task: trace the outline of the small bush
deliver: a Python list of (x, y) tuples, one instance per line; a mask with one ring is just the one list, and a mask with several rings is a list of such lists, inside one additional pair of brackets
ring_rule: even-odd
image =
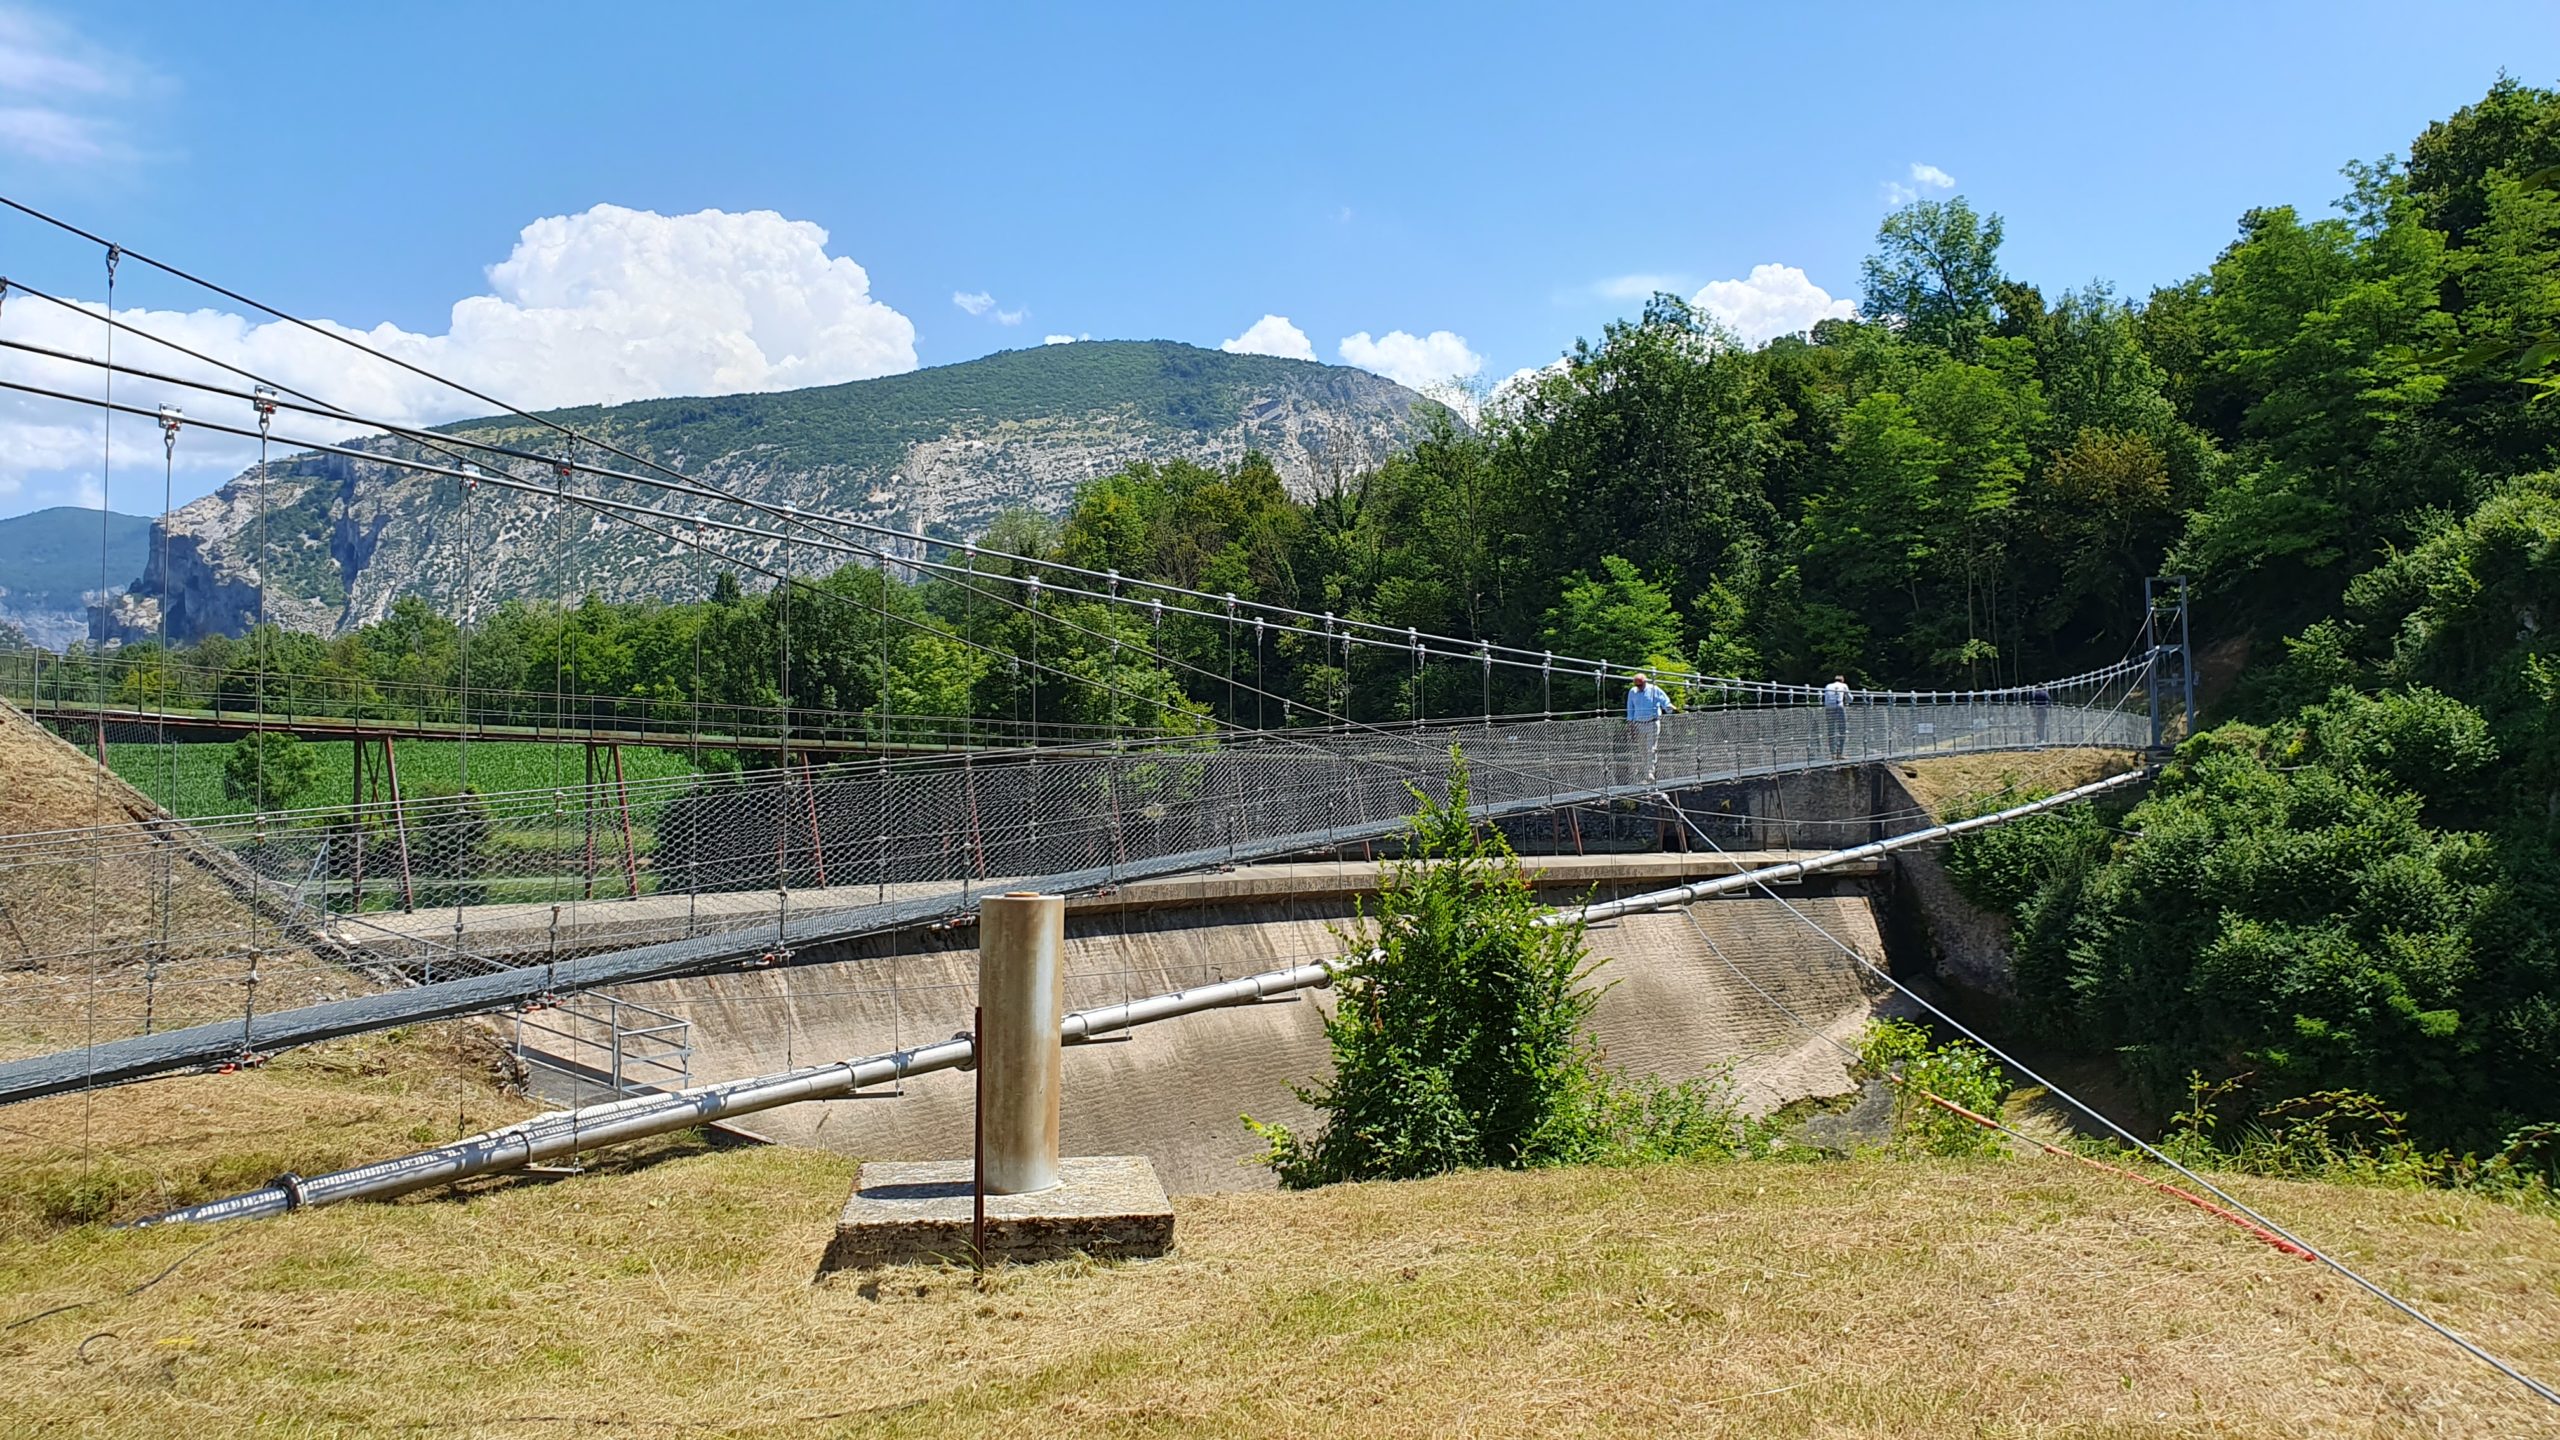
[(1934, 1046), (1927, 1031), (1910, 1022), (1886, 1020), (1870, 1024), (1860, 1046), (1860, 1067), (1870, 1076), (1895, 1082), (1894, 1143), (1898, 1149), (1941, 1156), (1971, 1156), (2003, 1153), (2008, 1144), (2005, 1136), (1929, 1101), (1929, 1094), (1995, 1120), (2013, 1085), (1989, 1053), (1961, 1040)]
[(2560, 1124), (2533, 1125), (2514, 1132), (2498, 1150), (2485, 1156), (2426, 1149), (2411, 1139), (2405, 1115), (2369, 1093), (2346, 1090), (2323, 1091), (2266, 1105), (2243, 1123), (2228, 1122), (2218, 1112), (2245, 1091), (2246, 1076), (2214, 1082), (2190, 1075), (2187, 1106), (2172, 1117), (2160, 1144), (2163, 1151), (2187, 1166), (2243, 1173), (2392, 1187), (2462, 1190), (2549, 1209), (2560, 1204)]
[(1296, 1092), (1325, 1117), (1313, 1135), (1245, 1118), (1269, 1146), (1262, 1158), (1291, 1189), (1349, 1180), (1418, 1177), (1459, 1169), (1736, 1156), (1768, 1144), (1768, 1126), (1741, 1118), (1726, 1087), (1709, 1082), (1631, 1081), (1607, 1069), (1583, 1029), (1599, 992), (1586, 984), (1592, 968), (1579, 926), (1542, 926), (1543, 907), (1506, 841), (1467, 817), (1467, 775), (1461, 757), (1444, 804), (1423, 797), (1403, 854), (1383, 885), (1376, 919), (1342, 938), (1366, 959), (1346, 969), (1327, 1031), (1336, 1066), (1331, 1085)]

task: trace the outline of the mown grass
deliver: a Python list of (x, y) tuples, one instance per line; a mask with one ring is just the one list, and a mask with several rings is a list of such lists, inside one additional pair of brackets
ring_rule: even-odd
[[(92, 1435), (1156, 1435), (2460, 1436), (2551, 1434), (2552, 1410), (2336, 1279), (2155, 1192), (2047, 1159), (1871, 1160), (1468, 1174), (1421, 1182), (1181, 1199), (1175, 1257), (1122, 1267), (1070, 1264), (1000, 1274), (982, 1288), (962, 1273), (920, 1268), (811, 1282), (854, 1166), (839, 1157), (791, 1150), (704, 1152), (680, 1147), (603, 1172), (194, 1231), (58, 1228), (13, 1202), (0, 1245), (0, 1327), (62, 1304), (84, 1307), (0, 1331), (0, 1431)], [(2244, 1180), (2244, 1192), (2532, 1372), (2560, 1374), (2560, 1229), (2551, 1219), (2461, 1195)], [(307, 1167), (309, 1149), (363, 1150), (412, 1125), (449, 1128), (452, 1076), (414, 1055), (373, 1078), (304, 1076), (362, 1092), (303, 1136), (264, 1135), (261, 1161)], [(165, 1083), (200, 1137), (157, 1152), (166, 1166), (212, 1146), (216, 1118), (283, 1098), (238, 1087), (290, 1079), (280, 1071)]]
[[(227, 742), (152, 743), (111, 740), (108, 749), (110, 768), (172, 813), (187, 818), (237, 813), (243, 805), (225, 795), (222, 786), (223, 768), (231, 747)], [(578, 746), (519, 741), (488, 741), (469, 744), (470, 786), (483, 793), (579, 786), (585, 782), (584, 756)], [(414, 796), (447, 793), (461, 789), (461, 746), (450, 741), (397, 741), (397, 756), (404, 793)], [(351, 799), (354, 760), (352, 743), (308, 742), (319, 768), (310, 791), (293, 799), (295, 806), (343, 805)], [(624, 779), (631, 784), (692, 774), (695, 770), (681, 750), (631, 746), (623, 750)]]

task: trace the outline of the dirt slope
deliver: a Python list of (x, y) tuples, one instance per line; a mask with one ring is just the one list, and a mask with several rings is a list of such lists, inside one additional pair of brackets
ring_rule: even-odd
[(256, 961), (258, 1006), (269, 1009), (352, 993), (365, 982), (321, 957), (245, 900), (248, 875), (231, 857), (174, 823), (146, 797), (17, 710), (0, 703), (0, 1056), (25, 1054), (238, 1015), (250, 1001), (249, 976)]

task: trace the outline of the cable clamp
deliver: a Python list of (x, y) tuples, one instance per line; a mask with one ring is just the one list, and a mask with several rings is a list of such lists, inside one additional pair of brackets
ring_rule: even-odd
[(272, 1187), (284, 1190), (286, 1211), (290, 1214), (305, 1208), (309, 1205), (304, 1178), (293, 1172), (284, 1172), (270, 1182)]

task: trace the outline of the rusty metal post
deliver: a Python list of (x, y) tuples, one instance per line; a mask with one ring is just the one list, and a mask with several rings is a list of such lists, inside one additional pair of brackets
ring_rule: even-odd
[(617, 794), (617, 805), (623, 842), (627, 898), (638, 898), (636, 844), (630, 809), (620, 744), (616, 743), (610, 747), (614, 783)]
[[(817, 886), (824, 889), (827, 885), (825, 850), (821, 833), (813, 769), (805, 752), (801, 757), (803, 786), (811, 834)], [(788, 773), (786, 769), (784, 779), (787, 787)]]
[(1064, 897), (1017, 892), (985, 899), (981, 907), (980, 1002), (985, 1020), (979, 1039), (980, 1073), (986, 1096), (984, 1190), (1001, 1196), (1046, 1190), (1059, 1183), (1062, 1065)]
[(386, 733), (382, 738), (383, 766), (389, 781), (390, 798), (401, 878), (403, 913), (414, 912), (414, 888), (409, 844), (405, 822), (405, 802), (397, 769), (393, 737)]
[(973, 1011), (971, 1041), (976, 1062), (973, 1066), (973, 1203), (972, 1254), (974, 1269), (982, 1274), (985, 1268), (985, 1198), (987, 1193), (985, 1131), (986, 1099), (984, 1056), (984, 1008), (982, 1004)]
[(585, 782), (582, 794), (582, 806), (584, 841), (582, 899), (593, 900), (596, 865), (595, 824), (595, 807), (599, 791), (596, 746), (590, 739), (584, 746), (584, 766)]
[[(360, 914), (362, 909), (363, 863), (366, 840), (364, 829), (364, 790), (366, 775), (366, 752), (364, 740), (360, 736), (353, 741), (350, 820), (351, 874), (351, 898), (347, 913)], [(325, 897), (321, 910), (326, 911)]]

